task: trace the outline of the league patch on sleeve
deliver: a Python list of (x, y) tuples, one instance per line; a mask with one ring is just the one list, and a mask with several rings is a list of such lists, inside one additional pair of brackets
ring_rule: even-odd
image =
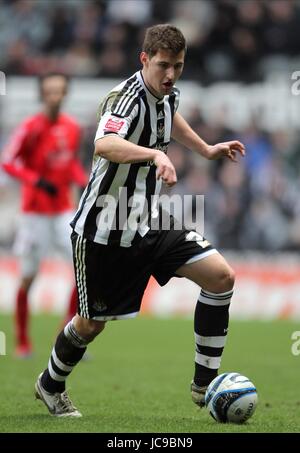
[(114, 118), (110, 117), (106, 123), (104, 127), (104, 131), (107, 132), (114, 132), (116, 133), (120, 131), (125, 122), (124, 121), (124, 120), (118, 118)]

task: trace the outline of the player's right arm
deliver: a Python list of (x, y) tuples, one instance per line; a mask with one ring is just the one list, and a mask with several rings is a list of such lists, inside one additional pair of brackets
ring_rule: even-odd
[(165, 153), (159, 150), (145, 147), (135, 144), (125, 139), (135, 113), (134, 108), (130, 117), (120, 117), (111, 112), (105, 112), (99, 123), (95, 139), (95, 154), (96, 154), (110, 161), (122, 164), (146, 162), (152, 161), (156, 165), (157, 169), (156, 175), (157, 179), (162, 179), (164, 183), (170, 186), (174, 185), (177, 181), (176, 172), (174, 167), (170, 160)]
[(26, 154), (28, 146), (28, 142), (30, 135), (30, 125), (29, 121), (25, 121), (15, 130), (10, 139), (4, 148), (1, 158), (1, 165), (6, 172), (10, 175), (20, 180), (25, 183), (34, 185), (38, 182), (39, 176), (35, 171), (31, 169), (26, 167)]
[(30, 147), (29, 144), (31, 138), (32, 132), (31, 124), (30, 120), (26, 120), (15, 130), (3, 151), (1, 158), (1, 167), (11, 176), (26, 184), (34, 186), (43, 190), (52, 196), (56, 195), (57, 191), (56, 187), (51, 183), (40, 177), (39, 173), (26, 165), (26, 155)]
[(174, 185), (177, 181), (175, 168), (166, 154), (159, 150), (140, 146), (130, 142), (118, 136), (112, 136), (110, 135), (97, 140), (95, 144), (95, 153), (110, 161), (123, 164), (153, 161), (157, 168), (156, 175), (158, 179), (162, 178), (163, 182), (169, 186)]

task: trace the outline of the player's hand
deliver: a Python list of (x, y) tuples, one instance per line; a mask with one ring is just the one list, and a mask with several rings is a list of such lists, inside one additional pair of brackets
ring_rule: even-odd
[(156, 175), (157, 181), (161, 178), (164, 183), (169, 187), (173, 186), (177, 181), (177, 177), (175, 169), (173, 165), (170, 160), (164, 152), (160, 151), (159, 151), (156, 156), (154, 160), (154, 164), (155, 164), (157, 168)]
[(43, 190), (49, 194), (51, 196), (55, 196), (57, 193), (57, 188), (55, 185), (43, 178), (40, 178), (37, 182), (35, 186)]
[(218, 159), (222, 157), (226, 157), (233, 161), (233, 162), (237, 162), (236, 156), (239, 154), (244, 157), (246, 152), (245, 153), (245, 148), (243, 144), (240, 142), (236, 140), (232, 141), (230, 141), (217, 144), (209, 147), (208, 154), (207, 158), (210, 160), (214, 160)]

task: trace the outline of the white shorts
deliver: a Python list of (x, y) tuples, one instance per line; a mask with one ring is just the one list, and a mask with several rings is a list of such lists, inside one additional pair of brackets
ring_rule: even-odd
[(20, 257), (21, 271), (22, 277), (27, 277), (34, 276), (38, 271), (41, 260), (54, 250), (58, 250), (67, 261), (72, 261), (72, 249), (70, 237), (71, 232), (71, 228), (69, 224), (73, 216), (73, 212), (68, 211), (64, 213), (56, 215), (49, 215), (31, 214), (23, 213), (20, 219), (20, 226), (18, 230), (13, 248), (14, 253)]

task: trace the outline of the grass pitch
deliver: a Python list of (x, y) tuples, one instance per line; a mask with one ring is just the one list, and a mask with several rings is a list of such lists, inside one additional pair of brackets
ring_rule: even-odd
[(42, 403), (33, 399), (33, 387), (37, 376), (47, 364), (50, 352), (60, 321), (58, 317), (45, 315), (32, 316), (32, 333), (35, 349), (35, 356), (26, 360), (17, 360), (13, 355), (12, 318), (8, 316), (0, 316), (0, 330), (6, 334), (7, 354), (0, 357), (1, 392), (0, 397), (0, 432), (31, 433), (51, 432), (144, 433), (166, 433), (273, 432), (300, 432), (300, 398), (299, 394), (300, 356), (295, 356), (291, 353), (292, 331), (300, 330), (298, 324), (285, 321), (269, 322), (231, 322), (228, 340), (223, 357), (221, 372), (236, 371), (249, 377), (258, 386), (259, 404), (253, 417), (245, 425), (218, 424), (211, 418), (206, 409), (200, 410), (191, 402), (189, 388), (193, 372), (194, 349), (193, 320), (172, 319), (162, 320), (141, 317), (134, 320), (109, 322), (104, 332), (88, 347), (93, 360), (80, 363), (70, 377), (67, 384), (72, 400), (83, 414), (82, 419), (58, 419), (50, 416)]

